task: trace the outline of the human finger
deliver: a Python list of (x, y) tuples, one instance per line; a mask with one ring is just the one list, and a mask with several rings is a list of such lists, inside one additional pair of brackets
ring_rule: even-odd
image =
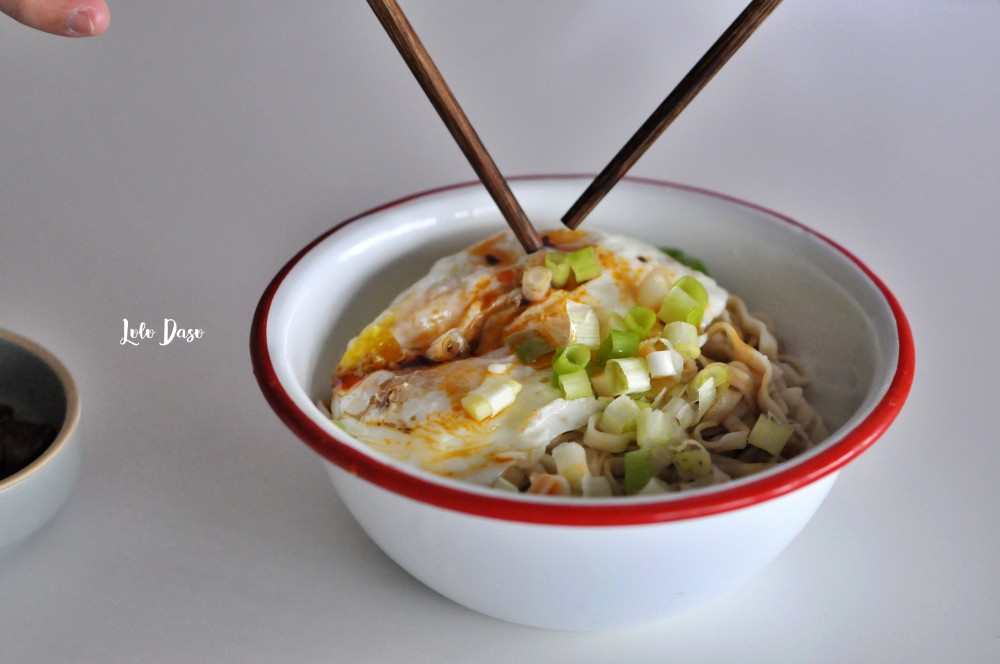
[(0, 11), (10, 16), (22, 24), (53, 34), (71, 37), (82, 37), (99, 35), (107, 29), (110, 21), (110, 13), (105, 0), (0, 0)]

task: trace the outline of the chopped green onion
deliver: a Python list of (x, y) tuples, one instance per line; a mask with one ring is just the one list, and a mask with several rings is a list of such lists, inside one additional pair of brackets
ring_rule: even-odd
[(558, 385), (562, 391), (565, 399), (570, 400), (589, 397), (593, 397), (593, 391), (588, 374), (585, 369), (577, 369), (577, 370), (558, 375), (557, 378)]
[(634, 441), (636, 437), (635, 432), (629, 432), (620, 434), (616, 434), (600, 431), (597, 427), (597, 423), (602, 414), (596, 413), (589, 418), (587, 428), (584, 433), (583, 440), (583, 444), (588, 447), (613, 453), (624, 452), (630, 442)]
[(636, 417), (637, 444), (643, 448), (668, 442), (672, 438), (678, 427), (676, 421), (665, 411), (649, 408), (640, 411)]
[(606, 370), (612, 374), (613, 386), (615, 395), (640, 393), (648, 391), (651, 387), (649, 374), (644, 359), (632, 357), (608, 360)]
[(701, 354), (698, 332), (695, 326), (686, 322), (669, 322), (664, 328), (662, 337), (679, 353), (684, 357), (688, 359), (697, 359)]
[(637, 335), (641, 339), (645, 339), (656, 323), (656, 314), (652, 309), (641, 306), (637, 306), (630, 309), (624, 319), (625, 329)]
[(712, 473), (712, 466), (710, 454), (700, 443), (692, 439), (686, 442), (683, 448), (674, 453), (673, 463), (683, 481), (689, 481), (708, 476)]
[(696, 395), (698, 406), (696, 421), (700, 421), (709, 408), (714, 404), (717, 399), (718, 392), (715, 385), (715, 378), (709, 377), (696, 389)]
[(586, 497), (608, 497), (613, 496), (613, 491), (609, 480), (603, 476), (584, 475), (581, 479), (581, 487), (582, 495)]
[(608, 371), (604, 371), (599, 373), (595, 373), (590, 379), (593, 390), (596, 395), (602, 397), (609, 397), (614, 396), (614, 377), (612, 373)]
[(651, 378), (661, 378), (677, 376), (682, 372), (684, 364), (684, 358), (675, 350), (669, 349), (650, 352), (646, 357), (647, 364)]
[(624, 453), (624, 486), (626, 494), (634, 494), (642, 490), (652, 477), (652, 457), (650, 448), (646, 448)]
[(709, 364), (698, 373), (690, 385), (696, 392), (698, 404), (698, 411), (696, 419), (700, 420), (708, 409), (712, 406), (721, 394), (727, 389), (729, 381), (729, 370), (726, 364), (718, 362)]
[(678, 288), (682, 290), (692, 297), (697, 303), (703, 307), (707, 307), (709, 298), (708, 293), (703, 284), (697, 279), (688, 275), (680, 277), (673, 285), (672, 288)]
[(551, 286), (558, 288), (562, 287), (567, 283), (570, 273), (570, 266), (567, 260), (567, 254), (561, 252), (553, 251), (546, 254), (544, 260), (544, 266), (552, 273)]
[(638, 335), (630, 331), (611, 329), (598, 349), (597, 357), (599, 362), (604, 363), (611, 359), (630, 357), (636, 357), (639, 348), (640, 340)]
[(680, 394), (670, 399), (662, 409), (678, 422), (678, 426), (682, 429), (686, 429), (695, 423), (696, 416), (696, 412), (689, 402), (684, 399)]
[(577, 282), (582, 283), (600, 276), (601, 272), (601, 266), (594, 247), (589, 246), (573, 252), (567, 256), (567, 261), (569, 266), (572, 270)]
[(591, 357), (591, 352), (589, 347), (581, 343), (577, 343), (568, 346), (555, 354), (552, 361), (553, 372), (558, 376), (586, 368), (590, 361)]
[(636, 419), (640, 412), (640, 407), (630, 396), (622, 395), (613, 400), (605, 409), (600, 420), (600, 427), (604, 432), (619, 434), (636, 429)]
[(625, 323), (625, 318), (616, 312), (612, 312), (609, 316), (607, 329), (612, 330), (627, 331), (628, 329)]
[(480, 394), (471, 393), (464, 396), (461, 400), (461, 404), (469, 415), (479, 423), (492, 416), (493, 410), (491, 405), (488, 399)]
[(516, 493), (520, 492), (518, 487), (505, 478), (501, 476), (493, 483), (493, 488)]
[(590, 306), (569, 300), (566, 303), (566, 309), (569, 320), (569, 343), (581, 343), (591, 347), (597, 347), (601, 344), (599, 325), (597, 315)]
[(699, 304), (696, 298), (682, 288), (674, 285), (664, 299), (656, 316), (665, 323), (681, 321), (697, 326), (701, 324), (705, 311), (704, 306)]
[(552, 272), (543, 266), (533, 266), (525, 269), (522, 275), (521, 282), (521, 293), (528, 302), (538, 302), (544, 299), (548, 294), (550, 289), (552, 278)]
[(551, 453), (556, 465), (557, 472), (567, 480), (574, 492), (579, 492), (582, 478), (589, 474), (584, 447), (577, 442), (565, 442), (556, 446)]
[(720, 391), (724, 390), (729, 384), (729, 368), (724, 362), (712, 362), (699, 371), (693, 381), (696, 387), (700, 387), (704, 383), (711, 378), (714, 382), (716, 389)]
[(529, 364), (553, 351), (552, 347), (541, 338), (526, 341), (517, 345), (514, 349), (515, 355), (525, 364)]
[(537, 330), (530, 329), (517, 332), (506, 337), (504, 341), (509, 347), (513, 349), (515, 354), (520, 361), (525, 364), (530, 364), (541, 357), (553, 351), (553, 347), (539, 334)]
[(658, 269), (653, 269), (645, 275), (640, 282), (636, 295), (636, 300), (638, 304), (654, 310), (659, 307), (669, 291), (671, 284), (669, 277), (664, 270)]
[(748, 443), (766, 451), (774, 456), (778, 456), (794, 431), (791, 426), (776, 421), (761, 413), (746, 439)]
[(492, 380), (488, 379), (479, 387), (465, 395), (461, 400), (462, 406), (477, 422), (481, 422), (488, 418), (496, 415), (503, 410), (513, 404), (517, 394), (521, 389), (520, 383), (511, 379), (500, 379)]
[(681, 249), (670, 247), (660, 247), (661, 251), (681, 263), (693, 269), (709, 275), (709, 271), (703, 262), (696, 258), (689, 256)]

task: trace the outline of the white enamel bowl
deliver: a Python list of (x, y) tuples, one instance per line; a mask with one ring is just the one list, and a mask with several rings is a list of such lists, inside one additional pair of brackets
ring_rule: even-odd
[(50, 425), (58, 431), (56, 438), (36, 460), (18, 472), (0, 480), (0, 549), (24, 539), (36, 531), (56, 514), (70, 495), (78, 473), (80, 452), (77, 431), (80, 412), (80, 402), (76, 386), (69, 372), (57, 358), (33, 341), (9, 331), (0, 329), (0, 404), (12, 405), (17, 419)]
[[(327, 396), (333, 368), (347, 341), (439, 258), (504, 227), (500, 214), (479, 183), (460, 184), (397, 201), (342, 223), (306, 247), (279, 272), (262, 297), (252, 326), (251, 351), (255, 373), (267, 401), (291, 430), (319, 453), (340, 496), (362, 527), (389, 556), (431, 588), (461, 604), (497, 618), (533, 626), (581, 630), (630, 625), (658, 620), (725, 592), (776, 558), (817, 510), (841, 469), (883, 434), (900, 409), (912, 382), (914, 350), (907, 322), (893, 295), (864, 265), (837, 245), (779, 214), (717, 194), (662, 182), (627, 180), (620, 183), (586, 221), (587, 227), (627, 233), (659, 245), (679, 247), (704, 261), (721, 284), (746, 300), (752, 309), (770, 313), (788, 350), (804, 359), (816, 377), (810, 396), (834, 432), (822, 445), (772, 471), (710, 489), (662, 497), (634, 497), (609, 500), (519, 496), (436, 477), (377, 454), (329, 423), (314, 401)], [(515, 180), (511, 187), (538, 229), (552, 228), (589, 180), (576, 177), (538, 177)]]

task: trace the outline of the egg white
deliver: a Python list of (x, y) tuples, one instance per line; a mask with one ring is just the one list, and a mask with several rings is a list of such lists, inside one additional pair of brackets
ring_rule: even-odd
[[(530, 465), (542, 455), (547, 445), (560, 434), (585, 426), (588, 418), (603, 407), (599, 399), (562, 400), (548, 366), (529, 366), (520, 362), (505, 344), (494, 342), (478, 354), (438, 363), (339, 366), (330, 408), (347, 432), (379, 451), (429, 472), (490, 485), (509, 465)], [(513, 331), (538, 330), (555, 345), (565, 344), (568, 328), (564, 304), (570, 300), (589, 305), (597, 313), (604, 335), (612, 313), (624, 316), (633, 305), (638, 284), (652, 268), (665, 269), (672, 280), (687, 274), (696, 276), (710, 294), (705, 319), (706, 324), (723, 312), (729, 294), (708, 276), (692, 270), (647, 243), (619, 235), (588, 232), (555, 231), (549, 236), (562, 251), (593, 244), (602, 260), (602, 275), (570, 290), (554, 289), (539, 303), (520, 302), (517, 291), (524, 268), (543, 263), (542, 252), (526, 256), (511, 233), (496, 235), (470, 248), (439, 260), (426, 276), (400, 294), (377, 320), (391, 333), (404, 358), (420, 358), (431, 343), (449, 330), (478, 331), (486, 337), (504, 338)], [(461, 398), (495, 374), (499, 364), (507, 368), (507, 375), (523, 386), (511, 407), (482, 422), (477, 422), (461, 407)], [(364, 334), (353, 340), (345, 357), (363, 357), (365, 349), (357, 347)]]

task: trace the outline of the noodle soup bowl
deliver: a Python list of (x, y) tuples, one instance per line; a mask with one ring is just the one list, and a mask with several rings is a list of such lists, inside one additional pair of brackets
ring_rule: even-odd
[[(333, 424), (317, 401), (329, 397), (332, 372), (348, 340), (379, 314), (399, 292), (425, 274), (435, 259), (459, 250), (504, 227), (501, 215), (479, 182), (451, 186), (399, 200), (338, 224), (291, 259), (268, 286), (255, 313), (250, 346), (255, 373), (266, 400), (291, 431), (319, 454), (340, 497), (363, 529), (392, 559), (432, 589), (471, 609), (508, 621), (545, 628), (588, 630), (649, 623), (724, 594), (776, 558), (814, 515), (841, 470), (880, 437), (901, 409), (912, 380), (915, 353), (904, 313), (885, 285), (850, 253), (801, 224), (766, 209), (719, 194), (663, 182), (628, 179), (620, 183), (586, 221), (586, 227), (628, 234), (656, 245), (678, 247), (704, 261), (720, 284), (744, 299), (752, 310), (768, 312), (786, 350), (799, 358), (815, 377), (806, 395), (828, 423), (830, 438), (795, 458), (759, 474), (707, 488), (655, 496), (572, 498), (513, 494), (433, 475), (374, 451)], [(556, 228), (560, 217), (590, 180), (584, 177), (533, 177), (512, 180), (512, 189), (538, 229)]]

